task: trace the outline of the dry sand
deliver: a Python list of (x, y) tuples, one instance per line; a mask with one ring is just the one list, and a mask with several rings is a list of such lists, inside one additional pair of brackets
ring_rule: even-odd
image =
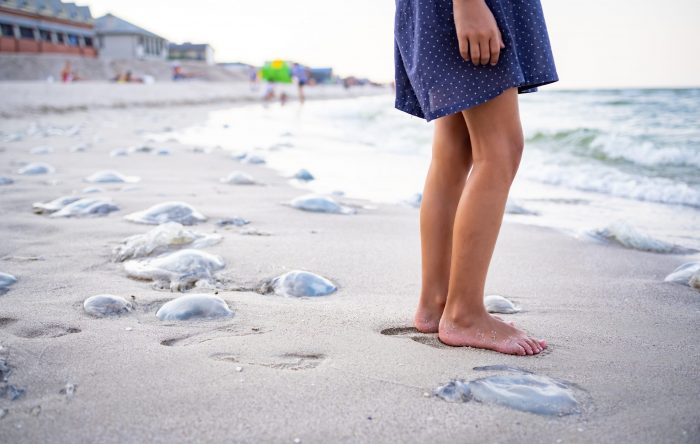
[[(109, 150), (143, 144), (144, 133), (204, 119), (213, 105), (154, 109), (108, 109), (3, 119), (0, 128), (5, 133), (27, 129), (34, 121), (57, 126), (84, 125), (77, 136), (26, 137), (21, 141), (0, 143), (0, 175), (11, 175), (17, 182), (0, 188), (0, 269), (20, 279), (0, 300), (0, 354), (12, 367), (9, 383), (27, 390), (19, 400), (0, 399), (0, 441), (5, 442), (504, 442), (700, 442), (699, 339), (700, 293), (686, 287), (662, 282), (664, 276), (683, 261), (683, 257), (645, 253), (583, 242), (551, 230), (505, 223), (487, 283), (487, 292), (507, 295), (523, 307), (522, 313), (504, 316), (550, 343), (549, 351), (537, 357), (506, 356), (486, 351), (442, 346), (429, 334), (385, 335), (384, 329), (410, 326), (420, 281), (418, 222), (416, 209), (384, 205), (351, 216), (305, 213), (280, 204), (304, 193), (264, 166), (244, 165), (228, 158), (224, 152), (195, 153), (175, 142), (156, 145), (172, 148), (172, 156), (135, 155), (112, 158)], [(185, 200), (211, 218), (195, 230), (222, 233), (224, 242), (204, 250), (224, 256), (228, 265), (222, 274), (228, 281), (246, 286), (296, 267), (322, 274), (340, 285), (338, 293), (324, 298), (299, 300), (245, 291), (220, 291), (236, 314), (226, 321), (162, 322), (155, 318), (156, 307), (179, 294), (153, 290), (149, 283), (127, 279), (121, 265), (110, 261), (110, 250), (126, 236), (146, 232), (150, 227), (126, 222), (122, 216), (166, 200)], [(479, 403), (453, 404), (424, 395), (452, 378), (472, 379), (484, 375), (473, 366), (507, 364), (576, 383), (583, 413), (561, 418), (544, 417)], [(102, 219), (53, 219), (33, 214), (30, 206), (87, 187), (81, 180), (95, 171), (108, 168), (143, 177), (136, 190), (120, 191), (121, 186), (104, 186), (121, 210)], [(113, 319), (95, 319), (82, 312), (83, 299), (103, 292), (134, 298), (139, 307), (131, 314)], [(272, 235), (252, 236), (215, 226), (216, 219), (236, 215), (251, 219), (250, 226)], [(27, 177), (14, 174), (22, 161), (46, 161), (57, 167), (54, 175)], [(266, 186), (229, 186), (218, 182), (234, 168), (248, 172)], [(86, 153), (70, 153), (69, 147), (99, 138)], [(53, 154), (31, 155), (28, 150), (42, 144), (56, 148)], [(77, 386), (73, 397), (60, 393), (67, 383)]]

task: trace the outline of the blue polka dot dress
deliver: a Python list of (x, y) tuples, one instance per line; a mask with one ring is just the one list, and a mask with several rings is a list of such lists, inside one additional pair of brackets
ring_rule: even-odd
[(499, 95), (508, 88), (517, 87), (519, 93), (534, 92), (538, 86), (556, 82), (558, 78), (541, 5), (539, 0), (485, 0), (495, 18), (502, 35), (505, 46), (496, 65), (475, 65), (461, 58), (455, 27), (452, 0), (396, 0), (395, 35), (396, 108), (429, 121), (479, 105)]

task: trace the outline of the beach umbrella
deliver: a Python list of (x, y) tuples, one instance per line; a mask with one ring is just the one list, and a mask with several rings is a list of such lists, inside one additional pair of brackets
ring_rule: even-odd
[(291, 70), (289, 65), (286, 61), (280, 60), (266, 61), (261, 70), (261, 76), (263, 80), (272, 81), (278, 83), (291, 83), (292, 81)]

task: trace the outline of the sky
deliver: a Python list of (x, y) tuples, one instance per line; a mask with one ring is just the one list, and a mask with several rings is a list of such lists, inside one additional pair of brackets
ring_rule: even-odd
[[(257, 65), (267, 60), (278, 58), (297, 61), (315, 67), (331, 66), (337, 74), (365, 76), (380, 81), (393, 79), (393, 0), (191, 0), (88, 0), (79, 3), (89, 5), (95, 17), (110, 12), (175, 42), (209, 43), (214, 46), (217, 62), (240, 61)], [(700, 86), (700, 0), (591, 0), (581, 1), (559, 0), (541, 0), (548, 26), (560, 79), (558, 88), (653, 87)]]

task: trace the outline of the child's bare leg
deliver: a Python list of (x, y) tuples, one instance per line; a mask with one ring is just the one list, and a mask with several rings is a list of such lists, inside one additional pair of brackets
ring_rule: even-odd
[(526, 333), (503, 321), (488, 314), (483, 305), (484, 286), (487, 272), (501, 224), (509, 190), (518, 168), (523, 148), (523, 138), (518, 109), (517, 92), (514, 87), (486, 103), (463, 112), (470, 136), (472, 148), (473, 168), (463, 189), (456, 213), (453, 236), (450, 277), (447, 301), (439, 327), (439, 339), (448, 345), (484, 348), (510, 354), (529, 355), (540, 353), (546, 346), (545, 342), (529, 337)]
[(429, 333), (437, 332), (447, 296), (450, 274), (450, 260), (452, 244), (452, 233), (456, 209), (471, 165), (471, 148), (466, 124), (462, 115), (458, 113), (435, 120), (431, 165), (426, 178), (420, 212), (422, 261), (422, 285), (419, 303), (415, 314), (414, 325), (419, 331)]

